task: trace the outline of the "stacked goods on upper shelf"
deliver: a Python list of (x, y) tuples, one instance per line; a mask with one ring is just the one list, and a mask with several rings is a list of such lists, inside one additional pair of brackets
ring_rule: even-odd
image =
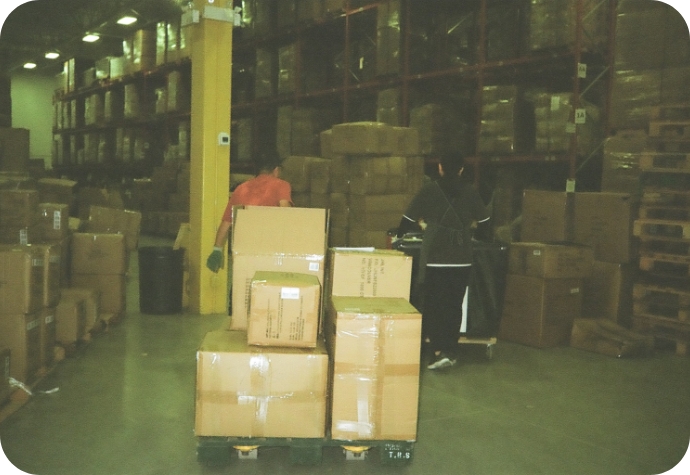
[(661, 340), (669, 340), (675, 343), (677, 354), (687, 354), (690, 337), (690, 206), (690, 119), (690, 104), (678, 104), (652, 108), (649, 125), (649, 135), (646, 146), (639, 158), (641, 197), (639, 218), (634, 222), (634, 234), (639, 240), (639, 261), (640, 275), (634, 286), (634, 299), (633, 322), (635, 327)]

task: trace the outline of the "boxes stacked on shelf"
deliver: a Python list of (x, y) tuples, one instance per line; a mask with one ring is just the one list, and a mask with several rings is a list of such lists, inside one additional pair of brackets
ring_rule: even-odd
[(581, 2), (573, 2), (569, 0), (530, 0), (528, 15), (528, 48), (532, 51), (539, 51), (570, 47), (575, 45), (577, 36), (576, 32), (577, 8), (582, 7), (583, 29), (588, 33), (582, 37), (582, 50), (587, 51), (594, 51), (605, 43), (608, 12), (607, 4), (594, 0), (585, 0)]
[(624, 130), (645, 128), (649, 117), (650, 108), (662, 104), (675, 104), (690, 101), (690, 93), (685, 86), (690, 79), (690, 39), (687, 34), (687, 26), (682, 16), (672, 7), (662, 2), (650, 2), (642, 4), (635, 2), (619, 2), (616, 23), (615, 51), (615, 74), (612, 85), (610, 124), (613, 129)]
[(690, 107), (686, 104), (653, 107), (649, 124), (649, 138), (639, 160), (642, 193), (639, 216), (634, 222), (634, 234), (640, 242), (639, 257), (640, 274), (634, 286), (633, 326), (638, 330), (661, 340), (674, 342), (677, 354), (687, 355), (690, 338), (690, 253), (690, 127)]
[(181, 71), (171, 71), (167, 76), (167, 84), (166, 95), (167, 101), (165, 105), (165, 110), (168, 112), (179, 111), (179, 112), (188, 111), (190, 107), (190, 92), (191, 90), (188, 78), (184, 77)]
[(265, 49), (257, 48), (256, 53), (255, 80), (255, 98), (271, 96), (274, 94), (274, 83), (273, 81), (276, 59), (274, 55), (271, 51)]
[(584, 246), (535, 242), (511, 243), (509, 251), (509, 262), (503, 308), (498, 338), (540, 348), (568, 345), (573, 321), (581, 316), (582, 292), (583, 279), (589, 278), (592, 272), (593, 252), (591, 248)]
[(647, 131), (642, 129), (619, 130), (615, 135), (607, 138), (604, 142), (603, 163), (602, 167), (601, 190), (607, 192), (618, 192), (629, 193), (634, 196), (638, 196), (641, 190), (640, 183), (641, 172), (639, 165), (640, 158), (646, 145), (647, 137)]
[(330, 174), (330, 192), (329, 203), (333, 209), (330, 246), (368, 246), (383, 248), (387, 247), (387, 231), (397, 226), (402, 215), (412, 197), (423, 183), (424, 171), (424, 160), (419, 154), (419, 137), (416, 129), (390, 126), (386, 124), (371, 122), (334, 124), (330, 133), (321, 135), (330, 145), (330, 151), (333, 155), (331, 166), (327, 168)]
[(117, 122), (123, 118), (124, 114), (124, 101), (123, 94), (121, 89), (110, 89), (104, 92), (103, 120), (107, 123)]
[(401, 4), (400, 0), (391, 0), (387, 2), (379, 4), (377, 9), (376, 40), (376, 74), (381, 75), (400, 74), (402, 65), (401, 60), (401, 23), (402, 19), (401, 12)]
[(430, 103), (413, 108), (410, 112), (410, 127), (418, 130), (420, 145), (420, 154), (430, 156), (437, 156), (447, 152), (457, 152), (467, 153), (471, 150), (470, 129), (470, 114), (466, 102), (462, 101), (459, 107), (450, 104)]
[(535, 151), (542, 153), (561, 153), (569, 151), (572, 135), (576, 134), (578, 155), (586, 157), (599, 146), (601, 139), (601, 124), (599, 108), (585, 101), (580, 101), (579, 108), (584, 110), (585, 116), (575, 118), (575, 113), (572, 93), (550, 93), (540, 92), (533, 95), (535, 121), (536, 125)]
[(29, 150), (30, 138), (30, 130), (21, 128), (0, 127), (0, 171), (13, 172), (24, 172), (28, 169), (30, 154)]
[[(77, 232), (72, 234), (72, 247), (70, 287), (89, 288), (100, 292), (100, 308), (103, 313), (119, 316), (123, 315), (126, 307), (125, 289), (129, 255), (127, 250), (125, 236), (122, 234)], [(84, 321), (83, 325), (72, 329), (74, 335), (80, 338), (86, 330)], [(58, 325), (60, 324), (58, 315)]]
[(295, 43), (278, 48), (278, 86), (277, 90), (279, 94), (282, 94), (295, 92), (296, 70), (296, 45)]
[(156, 66), (156, 30), (142, 29), (137, 31), (128, 38), (123, 41), (123, 52), (127, 62), (127, 73), (144, 72), (149, 70)]
[[(283, 159), (292, 155), (303, 156), (319, 156), (319, 134), (337, 122), (337, 114), (335, 110), (326, 108), (321, 109), (313, 108), (303, 108), (297, 109), (290, 106), (283, 106), (278, 109), (276, 136), (276, 143), (278, 154)], [(238, 138), (239, 156), (239, 160), (244, 161), (251, 148), (251, 124), (249, 123)]]
[(523, 92), (518, 86), (483, 86), (482, 91), (482, 102), (480, 132), (477, 149), (480, 154), (501, 154), (531, 151), (533, 147), (534, 136), (533, 123), (533, 111), (529, 103), (525, 101)]
[(520, 49), (520, 42), (515, 40), (520, 37), (521, 31), (520, 22), (525, 12), (526, 8), (524, 4), (520, 2), (511, 2), (507, 4), (503, 3), (488, 4), (486, 11), (486, 26), (485, 24), (487, 42), (486, 55), (488, 61), (497, 61), (519, 57)]
[(11, 377), (28, 385), (37, 378), (41, 365), (40, 335), (41, 331), (41, 314), (43, 307), (43, 292), (44, 266), (43, 251), (37, 247), (31, 246), (14, 245), (0, 247), (0, 348), (7, 348), (11, 350), (12, 362), (10, 373)]

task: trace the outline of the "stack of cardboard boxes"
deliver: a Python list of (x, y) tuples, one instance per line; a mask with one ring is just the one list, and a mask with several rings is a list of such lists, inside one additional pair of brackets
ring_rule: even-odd
[(208, 332), (197, 353), (196, 436), (331, 438), (342, 440), (414, 440), (416, 436), (421, 316), (409, 302), (412, 258), (398, 251), (330, 248), (327, 255), (328, 215), (326, 209), (255, 207), (235, 209), (232, 240), (233, 258), (233, 310), (229, 328)]

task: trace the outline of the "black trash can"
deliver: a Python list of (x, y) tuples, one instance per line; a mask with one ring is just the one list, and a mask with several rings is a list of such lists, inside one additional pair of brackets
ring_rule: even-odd
[(163, 246), (140, 247), (138, 251), (139, 273), (139, 289), (140, 311), (147, 314), (169, 314), (180, 313), (182, 308), (183, 274), (183, 257), (184, 249), (175, 249)]

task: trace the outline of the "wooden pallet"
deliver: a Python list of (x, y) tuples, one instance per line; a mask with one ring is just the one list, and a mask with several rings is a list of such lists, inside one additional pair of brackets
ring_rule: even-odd
[(641, 203), (646, 204), (663, 204), (683, 206), (690, 206), (690, 190), (683, 190), (650, 186), (644, 186), (642, 190)]
[(639, 158), (639, 166), (641, 171), (648, 172), (681, 173), (690, 173), (690, 154), (680, 153), (666, 153), (662, 152), (644, 151)]
[(686, 119), (687, 120), (650, 120), (648, 133), (649, 137), (672, 142), (686, 142), (690, 141), (690, 120)]
[(690, 120), (690, 103), (682, 103), (678, 104), (671, 104), (654, 106), (650, 107), (649, 116), (650, 120)]
[(657, 239), (652, 237), (653, 238), (641, 238), (639, 244), (639, 251), (640, 255), (666, 254), (680, 256), (690, 256), (690, 242), (673, 239), (665, 239), (661, 238)]
[(670, 238), (684, 240), (690, 240), (690, 222), (686, 221), (679, 221), (656, 219), (638, 219), (634, 221), (633, 230), (633, 235), (639, 237)]
[(678, 221), (686, 221), (690, 222), (690, 207), (682, 206), (651, 204), (644, 204), (640, 205), (638, 214), (640, 219), (656, 219)]
[(690, 343), (690, 326), (688, 323), (675, 321), (666, 318), (653, 315), (641, 314), (633, 314), (633, 330), (645, 334), (651, 335), (660, 340), (670, 341), (676, 344), (676, 355), (685, 356), (688, 354), (688, 343)]
[(663, 276), (682, 278), (690, 277), (690, 256), (681, 256), (673, 254), (651, 253), (646, 253), (639, 256), (639, 268), (644, 271)]
[(680, 322), (690, 323), (690, 307), (687, 306), (683, 307), (673, 305), (666, 302), (660, 302), (655, 299), (646, 299), (642, 300), (633, 301), (633, 315), (649, 315), (674, 319)]

